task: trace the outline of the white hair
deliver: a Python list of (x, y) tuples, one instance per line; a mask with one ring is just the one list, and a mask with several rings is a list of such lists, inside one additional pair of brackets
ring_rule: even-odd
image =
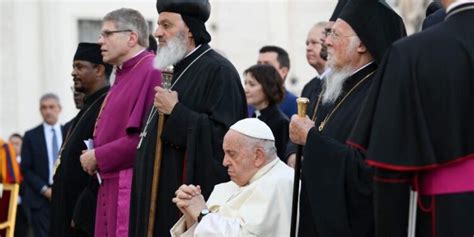
[(275, 145), (275, 142), (271, 140), (259, 139), (247, 136), (242, 134), (245, 138), (246, 141), (248, 145), (247, 147), (251, 149), (254, 149), (259, 147), (263, 149), (264, 151), (266, 160), (273, 160), (273, 158), (277, 157), (277, 153)]

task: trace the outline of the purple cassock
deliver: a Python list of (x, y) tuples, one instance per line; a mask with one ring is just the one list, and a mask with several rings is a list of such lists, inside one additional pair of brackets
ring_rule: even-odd
[(136, 150), (139, 139), (139, 134), (144, 124), (145, 117), (152, 105), (155, 92), (154, 87), (161, 84), (161, 75), (159, 71), (153, 68), (154, 55), (144, 50), (136, 56), (123, 63), (120, 69), (116, 70), (116, 79), (105, 100), (102, 110), (97, 119), (94, 137), (95, 153), (99, 172), (103, 181), (99, 189), (97, 204), (95, 230), (95, 236), (128, 236), (129, 210), (132, 176)]

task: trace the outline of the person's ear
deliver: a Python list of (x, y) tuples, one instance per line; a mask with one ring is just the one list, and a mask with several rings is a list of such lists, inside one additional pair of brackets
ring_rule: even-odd
[(289, 71), (289, 68), (287, 67), (281, 67), (280, 70), (284, 76), (282, 79), (283, 80), (285, 80), (288, 75)]
[(101, 77), (105, 75), (105, 66), (102, 64), (98, 64), (96, 67), (96, 75), (97, 77)]
[(258, 168), (262, 167), (265, 163), (266, 159), (264, 149), (259, 147), (259, 148), (256, 149), (256, 154), (254, 162), (255, 166)]
[(365, 45), (362, 41), (359, 41), (359, 44), (357, 48), (357, 52), (360, 53), (364, 53), (368, 51), (366, 46)]
[(130, 34), (130, 39), (129, 37), (128, 46), (130, 47), (134, 47), (137, 43), (138, 45), (138, 33), (132, 31)]

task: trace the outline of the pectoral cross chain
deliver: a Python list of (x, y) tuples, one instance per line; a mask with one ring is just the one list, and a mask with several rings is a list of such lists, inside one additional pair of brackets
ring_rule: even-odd
[(141, 146), (143, 140), (147, 135), (147, 134), (146, 130), (145, 130), (141, 132), (139, 136), (140, 138), (140, 140), (138, 144), (137, 148), (138, 150)]

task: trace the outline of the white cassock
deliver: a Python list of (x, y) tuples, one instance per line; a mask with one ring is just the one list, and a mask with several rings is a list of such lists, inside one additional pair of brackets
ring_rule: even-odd
[(253, 236), (284, 237), (289, 236), (290, 232), (292, 197), (294, 170), (276, 158), (258, 171), (246, 186), (240, 187), (232, 181), (216, 185), (207, 202), (207, 206), (211, 213), (203, 217), (200, 223), (194, 224), (191, 228), (186, 231), (184, 218), (181, 218), (173, 227), (170, 232), (173, 237), (214, 237), (221, 236), (230, 237)]

